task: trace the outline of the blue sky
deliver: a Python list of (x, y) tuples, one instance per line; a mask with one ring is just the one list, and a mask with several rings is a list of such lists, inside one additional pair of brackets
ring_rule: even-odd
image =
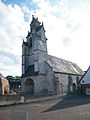
[(82, 68), (80, 69), (86, 70), (90, 64), (90, 57), (88, 53), (89, 53), (90, 49), (89, 44), (90, 46), (90, 0), (0, 0), (0, 51), (0, 58), (4, 58), (0, 60), (0, 71), (4, 76), (9, 75), (21, 75), (21, 63), (22, 41), (26, 36), (29, 30), (30, 30), (29, 26), (32, 18), (32, 14), (33, 14), (37, 17), (38, 17), (39, 21), (44, 22), (44, 26), (46, 31), (46, 36), (48, 39), (47, 46), (48, 44), (48, 53), (55, 56), (71, 61), (77, 64)]
[(36, 5), (31, 1), (33, 0), (2, 0), (3, 3), (7, 5), (11, 4), (13, 6), (16, 4), (20, 6), (20, 7), (27, 6), (28, 8), (32, 8), (33, 9)]
[(28, 8), (26, 9), (33, 10), (37, 9), (37, 5), (33, 2), (31, 1), (33, 0), (2, 0), (3, 3), (8, 6), (8, 5), (12, 5), (13, 8), (15, 4), (16, 5), (20, 6), (20, 7), (24, 13), (24, 18), (27, 23), (29, 19), (29, 14), (28, 13), (23, 11), (23, 7), (26, 6)]

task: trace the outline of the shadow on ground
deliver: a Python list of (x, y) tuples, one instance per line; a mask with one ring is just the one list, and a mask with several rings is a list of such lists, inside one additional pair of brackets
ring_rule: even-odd
[(48, 109), (42, 112), (48, 112), (62, 109), (67, 108), (69, 108), (82, 105), (90, 103), (90, 96), (71, 96), (63, 98), (63, 100), (59, 102), (55, 105)]

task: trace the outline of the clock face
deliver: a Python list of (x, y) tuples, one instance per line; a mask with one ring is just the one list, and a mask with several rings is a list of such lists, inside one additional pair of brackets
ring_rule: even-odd
[(43, 45), (42, 41), (38, 42), (41, 44), (39, 45)]

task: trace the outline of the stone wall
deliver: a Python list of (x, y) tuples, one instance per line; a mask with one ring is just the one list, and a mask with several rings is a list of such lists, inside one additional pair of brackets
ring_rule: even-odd
[(21, 99), (21, 96), (19, 95), (2, 95), (4, 96), (0, 96), (0, 101), (10, 101), (8, 100), (12, 101), (19, 100)]
[[(77, 90), (77, 86), (78, 86), (77, 83), (77, 75), (63, 74), (64, 73), (60, 74), (62, 73), (58, 74), (60, 73), (56, 73), (54, 74), (58, 77), (60, 89), (60, 94), (66, 94), (70, 92), (73, 92), (74, 90), (73, 85), (75, 85), (76, 87)], [(72, 83), (73, 84), (69, 85), (69, 77), (68, 79), (69, 75), (70, 75), (72, 79)], [(78, 76), (79, 78), (80, 81), (81, 76)], [(70, 86), (70, 90), (69, 92), (69, 88)]]

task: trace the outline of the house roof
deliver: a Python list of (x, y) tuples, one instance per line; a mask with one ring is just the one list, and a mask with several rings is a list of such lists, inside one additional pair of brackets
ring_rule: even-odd
[(4, 78), (4, 77), (0, 72), (0, 77)]
[(69, 61), (59, 58), (49, 55), (48, 56), (48, 61), (47, 61), (52, 68), (53, 66), (53, 71), (57, 73), (59, 72), (62, 73), (67, 73), (72, 74), (83, 75), (84, 73), (79, 67), (78, 65)]
[(90, 65), (89, 68), (87, 70), (81, 78), (81, 81), (80, 79), (81, 84), (90, 84)]

